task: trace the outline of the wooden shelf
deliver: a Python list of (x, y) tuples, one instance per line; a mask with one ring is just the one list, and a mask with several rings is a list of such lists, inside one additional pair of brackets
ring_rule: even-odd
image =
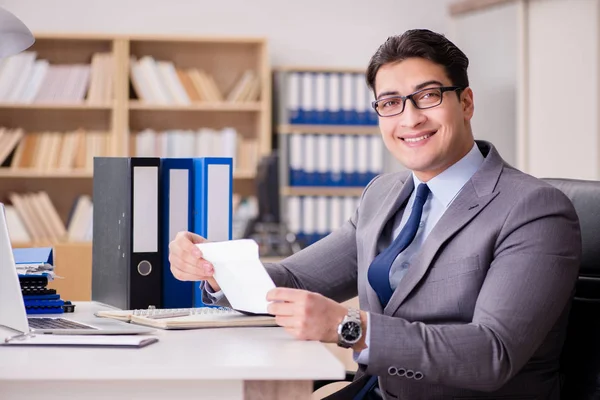
[(365, 73), (365, 69), (357, 68), (348, 68), (344, 67), (340, 68), (319, 66), (280, 66), (273, 69), (278, 72), (309, 72), (318, 73), (322, 72), (327, 73)]
[(290, 186), (281, 188), (281, 194), (284, 196), (356, 196), (361, 196), (364, 189), (363, 187), (308, 187), (296, 186), (292, 187)]
[(58, 110), (56, 111), (67, 110), (73, 111), (80, 110), (110, 110), (113, 106), (109, 104), (91, 104), (83, 103), (79, 104), (59, 103), (33, 103), (29, 104), (17, 103), (12, 103), (0, 102), (0, 109), (9, 109), (32, 110)]
[(255, 171), (245, 170), (237, 170), (233, 172), (233, 178), (236, 179), (254, 179), (256, 176)]
[(277, 129), (279, 134), (348, 134), (359, 135), (366, 134), (379, 135), (380, 131), (378, 126), (368, 126), (346, 125), (308, 125), (296, 124), (294, 125), (279, 125)]
[(85, 248), (91, 246), (93, 242), (82, 241), (84, 242), (58, 242), (54, 243), (50, 242), (11, 242), (11, 246), (14, 248), (41, 247), (46, 247), (65, 246), (78, 247)]
[[(133, 109), (129, 111), (129, 124), (132, 134), (148, 129), (153, 129), (157, 131), (178, 130), (196, 130), (200, 128), (210, 128), (219, 130), (225, 127), (232, 127), (239, 133), (245, 137), (254, 137), (255, 127), (260, 119), (260, 113), (256, 112), (235, 112), (228, 110), (214, 110), (211, 112), (192, 112), (188, 109), (170, 108), (163, 108), (159, 111), (151, 109)], [(130, 139), (135, 135), (131, 134)]]
[(204, 111), (208, 112), (213, 111), (230, 111), (234, 112), (247, 111), (262, 111), (262, 105), (260, 102), (243, 103), (229, 103), (225, 102), (219, 103), (196, 103), (189, 106), (179, 105), (146, 104), (139, 101), (131, 101), (129, 104), (129, 109), (132, 110), (157, 111), (189, 111), (191, 112)]
[(62, 132), (74, 131), (80, 129), (84, 129), (88, 131), (96, 131), (109, 132), (113, 131), (112, 120), (112, 108), (103, 106), (102, 107), (79, 105), (70, 105), (60, 106), (56, 105), (39, 107), (9, 105), (11, 106), (4, 107), (0, 106), (0, 126), (10, 128), (22, 128), (28, 133), (49, 132), (47, 131)]
[(24, 169), (18, 170), (7, 168), (0, 168), (0, 178), (44, 178), (67, 179), (91, 179), (93, 175), (91, 171), (78, 171), (74, 170), (68, 171), (50, 171), (28, 170)]

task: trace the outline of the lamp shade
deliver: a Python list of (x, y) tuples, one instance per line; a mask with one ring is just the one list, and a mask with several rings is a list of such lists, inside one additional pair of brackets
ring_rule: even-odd
[(34, 36), (24, 23), (11, 13), (1, 7), (0, 8), (0, 58), (11, 56), (19, 53), (30, 47), (35, 41)]

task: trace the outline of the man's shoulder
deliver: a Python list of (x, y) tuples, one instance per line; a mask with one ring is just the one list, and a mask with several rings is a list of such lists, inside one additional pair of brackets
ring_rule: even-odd
[(502, 190), (503, 188), (520, 190), (523, 194), (547, 189), (554, 190), (559, 190), (544, 180), (531, 175), (524, 172), (511, 166), (507, 165), (503, 170), (498, 183), (498, 189)]
[(497, 190), (503, 193), (504, 197), (512, 197), (515, 203), (526, 200), (537, 202), (542, 206), (548, 205), (549, 201), (556, 202), (567, 203), (571, 206), (571, 200), (560, 190), (542, 178), (538, 178), (510, 166), (506, 166), (503, 170), (497, 185)]

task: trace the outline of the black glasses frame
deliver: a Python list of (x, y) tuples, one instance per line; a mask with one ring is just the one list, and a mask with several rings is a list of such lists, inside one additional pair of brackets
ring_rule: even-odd
[[(442, 103), (443, 99), (443, 93), (450, 91), (462, 91), (467, 87), (457, 86), (443, 86), (441, 87), (431, 87), (422, 89), (405, 96), (392, 96), (377, 100), (373, 101), (371, 105), (378, 115), (382, 117), (390, 117), (398, 115), (402, 113), (405, 109), (406, 101), (410, 100), (415, 108), (420, 109), (426, 109), (433, 108), (438, 106)], [(441, 94), (440, 98), (440, 102), (437, 104), (425, 107), (419, 107), (413, 97), (423, 92), (432, 89), (436, 89), (440, 90)], [(387, 115), (381, 115), (378, 110), (378, 105), (384, 102), (392, 99), (402, 99), (402, 106), (401, 111), (393, 114)]]

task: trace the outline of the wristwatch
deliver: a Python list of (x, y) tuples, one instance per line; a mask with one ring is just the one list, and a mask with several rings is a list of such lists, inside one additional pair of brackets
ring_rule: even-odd
[(360, 311), (349, 307), (347, 314), (337, 328), (338, 338), (338, 346), (345, 348), (350, 348), (360, 340), (363, 334), (362, 323), (361, 325)]

